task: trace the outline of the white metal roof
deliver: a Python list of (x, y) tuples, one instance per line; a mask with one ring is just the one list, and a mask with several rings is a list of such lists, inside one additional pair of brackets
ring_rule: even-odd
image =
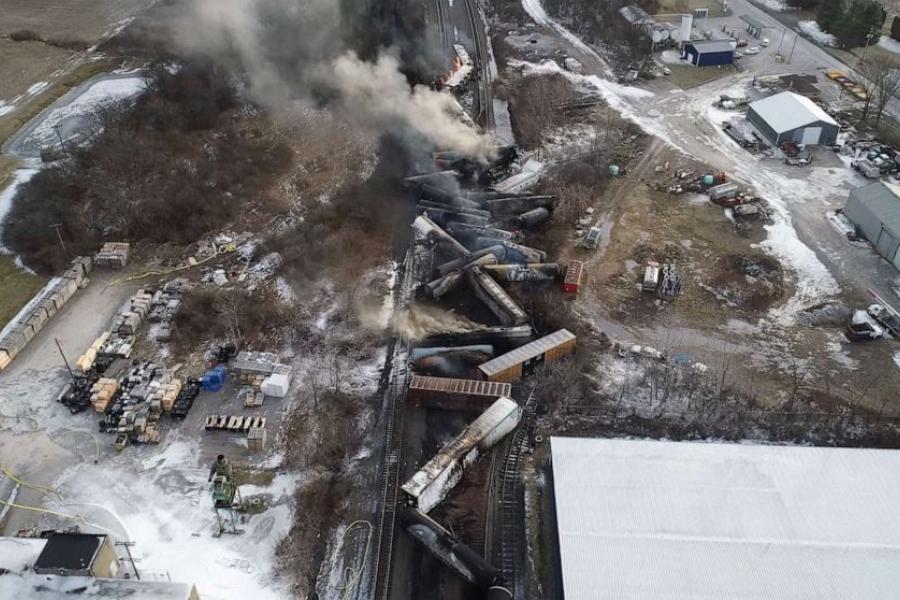
[(694, 41), (688, 42), (685, 44), (692, 46), (697, 50), (699, 54), (710, 53), (714, 53), (734, 51), (736, 48), (736, 42), (732, 40), (698, 40)]
[(820, 121), (836, 126), (838, 125), (830, 116), (810, 99), (792, 92), (787, 91), (750, 103), (749, 107), (759, 115), (778, 133), (782, 133)]
[(568, 438), (551, 438), (553, 478), (565, 600), (724, 600), (795, 600), (896, 599), (900, 588), (900, 520), (896, 519), (900, 487), (900, 451)]

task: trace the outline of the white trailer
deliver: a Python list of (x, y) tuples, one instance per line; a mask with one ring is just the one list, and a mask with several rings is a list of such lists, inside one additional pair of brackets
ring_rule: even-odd
[(516, 427), (522, 416), (522, 408), (513, 400), (507, 397), (501, 397), (443, 448), (405, 483), (401, 487), (411, 503), (423, 513), (427, 513), (440, 503), (462, 478), (464, 471), (482, 455)]

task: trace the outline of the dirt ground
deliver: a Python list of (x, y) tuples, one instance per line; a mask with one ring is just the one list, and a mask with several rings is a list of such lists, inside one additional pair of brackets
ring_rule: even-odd
[(3, 0), (3, 20), (0, 26), (0, 35), (6, 36), (13, 32), (24, 30), (34, 31), (46, 39), (78, 39), (93, 43), (112, 27), (154, 4), (153, 0)]
[(4, 290), (0, 298), (0, 329), (4, 326), (32, 297), (46, 282), (46, 279), (28, 273), (16, 267), (13, 256), (0, 255), (0, 289)]
[(71, 51), (51, 46), (41, 42), (15, 42), (7, 38), (0, 38), (0, 99), (9, 100), (26, 93), (29, 87), (42, 81), (46, 81), (64, 65), (71, 55)]

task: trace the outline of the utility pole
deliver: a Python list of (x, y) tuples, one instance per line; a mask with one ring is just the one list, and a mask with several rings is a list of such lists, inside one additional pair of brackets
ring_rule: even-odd
[(124, 547), (128, 559), (132, 567), (134, 573), (137, 580), (142, 580), (135, 564), (135, 561), (131, 553), (130, 547), (136, 544), (133, 542), (129, 541), (127, 542), (115, 542), (115, 545)]
[(776, 54), (780, 55), (780, 52), (784, 38), (786, 33), (786, 29), (782, 27), (782, 34)]
[(69, 253), (61, 235), (60, 228), (64, 226), (61, 222), (57, 224), (53, 224), (48, 227), (55, 229), (56, 233), (57, 233), (58, 239), (65, 254), (68, 259)]
[(63, 152), (68, 153), (63, 139), (61, 135), (60, 126), (61, 125), (57, 124), (53, 127), (57, 135), (60, 143), (61, 149)]
[(69, 373), (72, 378), (73, 382), (75, 381), (75, 375), (71, 368), (60, 344), (57, 337), (53, 339), (58, 349), (66, 367)]
[(798, 34), (795, 34), (795, 37), (793, 42), (788, 60), (788, 64), (791, 64), (794, 49), (796, 45)]

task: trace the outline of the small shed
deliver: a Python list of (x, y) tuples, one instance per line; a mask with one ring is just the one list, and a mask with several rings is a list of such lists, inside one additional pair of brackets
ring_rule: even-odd
[(779, 146), (788, 141), (806, 145), (830, 145), (835, 143), (839, 130), (839, 124), (810, 99), (792, 92), (787, 91), (750, 103), (748, 108), (747, 119), (753, 125), (775, 146)]
[(875, 182), (851, 191), (844, 213), (856, 226), (865, 238), (872, 243), (878, 253), (900, 270), (900, 187), (889, 183)]
[(683, 58), (687, 59), (696, 66), (700, 67), (733, 64), (736, 42), (729, 40), (699, 40), (695, 41), (686, 42), (683, 47)]
[(33, 566), (35, 573), (77, 576), (115, 577), (119, 571), (118, 557), (110, 538), (104, 534), (62, 533), (55, 533), (50, 536)]

